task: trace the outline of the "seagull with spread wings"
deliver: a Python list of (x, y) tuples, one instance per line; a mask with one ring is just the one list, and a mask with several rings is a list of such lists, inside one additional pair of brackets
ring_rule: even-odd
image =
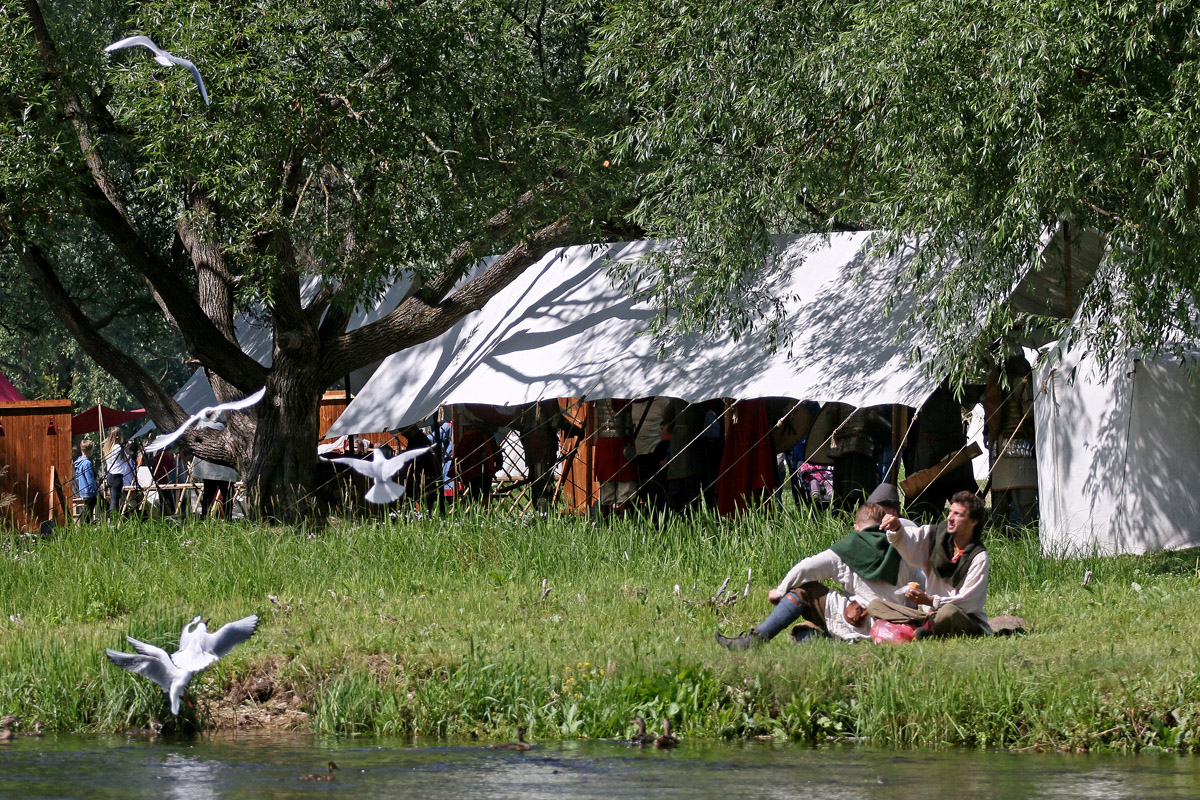
[(181, 426), (173, 432), (159, 437), (143, 448), (148, 452), (154, 452), (164, 449), (169, 446), (184, 434), (193, 425), (219, 430), (224, 429), (225, 425), (221, 420), (222, 416), (225, 412), (245, 410), (261, 401), (265, 395), (266, 388), (264, 387), (253, 394), (239, 400), (204, 408), (192, 416)]
[(149, 37), (141, 35), (136, 35), (122, 39), (107, 46), (104, 51), (110, 53), (120, 49), (138, 46), (144, 47), (152, 53), (156, 62), (164, 66), (183, 66), (191, 72), (201, 92), (205, 105), (209, 106), (209, 100), (205, 85), (198, 69), (192, 61), (175, 56), (169, 52), (162, 49)]
[(225, 655), (237, 645), (249, 639), (256, 631), (259, 619), (256, 614), (226, 624), (212, 634), (208, 633), (206, 624), (199, 615), (186, 625), (181, 632), (179, 647), (174, 654), (169, 655), (161, 648), (126, 636), (127, 641), (135, 648), (136, 655), (105, 648), (106, 655), (113, 664), (149, 679), (161, 687), (170, 698), (172, 714), (178, 715), (181, 698), (193, 676)]
[(373, 450), (371, 460), (351, 458), (332, 458), (327, 461), (345, 464), (355, 471), (373, 479), (373, 483), (364, 496), (365, 501), (376, 504), (385, 504), (401, 499), (406, 491), (401, 484), (391, 480), (393, 476), (414, 460), (429, 451), (430, 446), (407, 451), (388, 459), (378, 447)]

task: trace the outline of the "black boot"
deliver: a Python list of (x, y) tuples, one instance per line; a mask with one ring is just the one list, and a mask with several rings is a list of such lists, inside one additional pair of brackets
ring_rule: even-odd
[(797, 619), (803, 615), (804, 605), (798, 597), (790, 591), (778, 602), (768, 618), (750, 631), (737, 637), (725, 637), (718, 632), (715, 637), (718, 644), (732, 650), (743, 650), (767, 642)]

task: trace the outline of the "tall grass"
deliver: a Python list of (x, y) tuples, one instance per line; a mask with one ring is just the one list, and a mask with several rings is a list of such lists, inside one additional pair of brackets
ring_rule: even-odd
[[(1118, 558), (1045, 559), (1032, 536), (990, 540), (992, 571), (988, 611), (1025, 616), (1033, 632), (1022, 638), (925, 642), (899, 647), (777, 641), (743, 655), (723, 651), (712, 642), (713, 628), (746, 629), (769, 611), (764, 594), (797, 559), (826, 547), (848, 529), (848, 519), (796, 511), (726, 521), (706, 516), (654, 525), (634, 518), (597, 526), (578, 518), (524, 518), (484, 513), (395, 522), (374, 518), (317, 530), (200, 522), (175, 525), (128, 522), (116, 527), (62, 529), (53, 540), (8, 539), (0, 556), (0, 708), (61, 730), (119, 730), (167, 713), (158, 688), (107, 663), (103, 648), (123, 648), (126, 634), (173, 650), (181, 626), (198, 613), (218, 624), (255, 612), (263, 618), (258, 634), (193, 682), (197, 725), (220, 703), (242, 701), (235, 689), (258, 676), (269, 679), (257, 702), (298, 702), (313, 732), (490, 738), (524, 723), (537, 738), (627, 736), (630, 717), (667, 718), (692, 737), (867, 738), (879, 744), (1196, 750), (1200, 731), (1199, 647), (1188, 612), (1200, 601), (1200, 565), (1194, 552)], [(750, 570), (750, 594), (731, 607), (708, 602), (724, 579), (739, 594)]]

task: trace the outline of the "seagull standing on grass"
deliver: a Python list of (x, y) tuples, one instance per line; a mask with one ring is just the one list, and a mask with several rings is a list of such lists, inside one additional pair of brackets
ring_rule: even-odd
[(406, 491), (402, 485), (390, 479), (411, 462), (429, 451), (431, 447), (424, 447), (404, 452), (392, 458), (385, 457), (381, 449), (374, 448), (371, 461), (353, 458), (339, 458), (327, 459), (332, 462), (345, 464), (355, 471), (373, 479), (373, 483), (364, 496), (365, 501), (376, 504), (385, 504), (401, 499)]
[(201, 92), (205, 105), (209, 106), (209, 100), (204, 82), (198, 69), (192, 61), (175, 56), (161, 48), (147, 36), (137, 35), (122, 39), (107, 46), (104, 51), (110, 53), (117, 50), (137, 46), (141, 46), (151, 51), (156, 62), (164, 66), (184, 66), (191, 72)]
[(159, 437), (143, 448), (148, 452), (155, 452), (166, 448), (183, 435), (194, 423), (199, 429), (204, 427), (220, 430), (225, 429), (225, 424), (220, 420), (225, 412), (245, 410), (261, 401), (265, 395), (266, 386), (253, 394), (239, 400), (204, 408), (192, 416), (173, 432)]
[(206, 624), (199, 615), (183, 627), (178, 650), (170, 656), (163, 649), (125, 636), (137, 652), (132, 654), (106, 649), (106, 655), (115, 665), (151, 680), (160, 686), (170, 698), (172, 714), (178, 715), (180, 700), (192, 677), (226, 654), (235, 646), (249, 639), (256, 632), (259, 616), (252, 615), (223, 626), (212, 634), (208, 633)]

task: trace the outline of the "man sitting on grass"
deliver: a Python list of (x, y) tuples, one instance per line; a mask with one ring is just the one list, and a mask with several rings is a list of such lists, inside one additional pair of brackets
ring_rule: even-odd
[(923, 570), (928, 578), (926, 590), (910, 586), (905, 598), (920, 606), (915, 610), (888, 600), (876, 600), (869, 605), (868, 613), (891, 622), (916, 626), (916, 637), (962, 635), (983, 635), (991, 632), (985, 610), (989, 568), (988, 555), (981, 539), (984, 515), (983, 500), (971, 491), (961, 491), (953, 495), (947, 520), (937, 525), (904, 525), (891, 513), (882, 520), (881, 527), (887, 531), (887, 538), (907, 564)]
[[(806, 620), (792, 631), (793, 641), (800, 641), (816, 631), (849, 641), (868, 638), (872, 619), (866, 609), (870, 602), (881, 597), (893, 597), (898, 584), (921, 581), (920, 573), (902, 560), (878, 525), (885, 517), (884, 507), (870, 502), (860, 507), (855, 515), (854, 532), (835, 543), (828, 549), (801, 561), (792, 568), (777, 587), (769, 591), (768, 600), (776, 606), (769, 617), (748, 633), (738, 637), (727, 637), (716, 633), (717, 643), (732, 650), (743, 650), (770, 640), (792, 622), (802, 617)], [(842, 586), (842, 592), (832, 590), (819, 581), (833, 579)]]

